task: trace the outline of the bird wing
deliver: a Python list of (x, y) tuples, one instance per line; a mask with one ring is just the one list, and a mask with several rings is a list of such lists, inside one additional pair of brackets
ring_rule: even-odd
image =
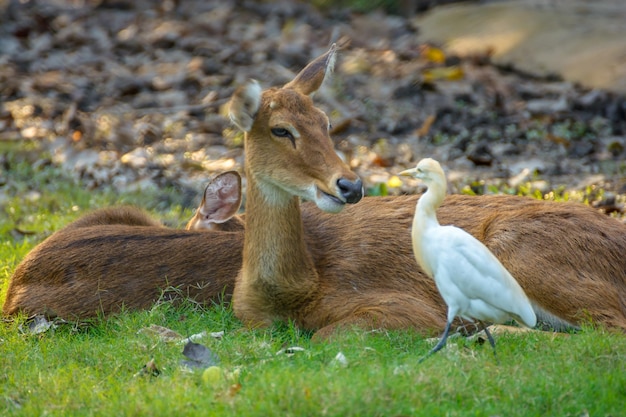
[(441, 275), (452, 284), (466, 297), (472, 300), (481, 300), (496, 308), (512, 314), (531, 327), (535, 324), (536, 319), (526, 295), (518, 283), (484, 244), (463, 230), (453, 226), (444, 226), (438, 229), (437, 238), (432, 240), (432, 246), (429, 242), (429, 252), (437, 251), (438, 262), (432, 266), (435, 277)]

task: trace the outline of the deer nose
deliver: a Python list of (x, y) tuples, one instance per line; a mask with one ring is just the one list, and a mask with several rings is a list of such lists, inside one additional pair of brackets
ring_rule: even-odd
[(344, 178), (337, 179), (337, 185), (341, 195), (345, 199), (347, 203), (353, 204), (358, 202), (362, 198), (363, 194), (363, 187), (362, 182), (360, 178), (357, 178), (354, 182)]

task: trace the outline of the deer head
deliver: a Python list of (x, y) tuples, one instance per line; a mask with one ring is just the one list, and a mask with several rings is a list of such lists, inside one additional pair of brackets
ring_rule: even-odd
[(217, 176), (209, 183), (205, 189), (201, 203), (192, 219), (190, 219), (186, 226), (186, 230), (222, 230), (226, 231), (243, 230), (243, 221), (235, 215), (239, 209), (242, 197), (241, 190), (241, 176), (235, 171), (228, 171)]
[(246, 168), (249, 179), (256, 182), (266, 201), (271, 204), (284, 205), (294, 196), (313, 201), (321, 209), (328, 212), (340, 212), (346, 203), (356, 203), (363, 197), (362, 182), (336, 154), (329, 133), (329, 120), (325, 113), (313, 105), (310, 95), (320, 87), (327, 73), (332, 69), (336, 48), (334, 44), (329, 51), (313, 61), (292, 80), (281, 88), (272, 88), (263, 92), (256, 81), (250, 81), (235, 92), (230, 105), (230, 118), (246, 135)]

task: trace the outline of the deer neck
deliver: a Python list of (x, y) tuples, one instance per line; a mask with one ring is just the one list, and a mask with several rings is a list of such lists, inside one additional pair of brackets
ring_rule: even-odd
[(304, 239), (303, 224), (301, 218), (299, 198), (288, 193), (274, 185), (259, 181), (252, 173), (247, 171), (248, 187), (242, 277), (254, 287), (283, 308), (288, 307), (289, 300), (281, 299), (281, 294), (289, 294), (289, 298), (301, 302), (305, 301), (317, 285), (318, 277), (312, 258), (307, 250)]

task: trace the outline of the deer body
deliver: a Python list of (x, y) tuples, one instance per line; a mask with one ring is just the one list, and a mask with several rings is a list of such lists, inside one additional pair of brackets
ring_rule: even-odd
[[(446, 197), (436, 214), (442, 226), (452, 224), (465, 230), (484, 243), (517, 280), (531, 301), (539, 319), (558, 328), (578, 325), (588, 319), (626, 330), (626, 239), (626, 226), (582, 204), (549, 202), (514, 196), (474, 196), (452, 195)], [(412, 252), (411, 225), (418, 196), (369, 197), (335, 215), (316, 212), (304, 204), (303, 216), (307, 246), (311, 248), (318, 273), (324, 277), (315, 314), (320, 335), (329, 335), (339, 326), (357, 324), (364, 327), (415, 328), (431, 331), (445, 326), (446, 307), (433, 281), (419, 269)]]
[(102, 226), (114, 224), (123, 225), (127, 225), (139, 227), (145, 226), (152, 227), (163, 227), (161, 222), (153, 218), (146, 212), (138, 207), (130, 206), (117, 206), (96, 210), (81, 217), (65, 227), (65, 231), (77, 228), (82, 228), (92, 226)]
[[(146, 226), (107, 225), (103, 226), (90, 226), (56, 233), (30, 252), (15, 270), (3, 309), (5, 315), (15, 314), (18, 310), (28, 313), (38, 313), (70, 319), (91, 317), (101, 312), (106, 314), (118, 312), (123, 308), (130, 309), (147, 308), (162, 296), (162, 291), (172, 290), (170, 296), (184, 295), (208, 304), (219, 299), (220, 294), (231, 295), (235, 277), (241, 262), (242, 235), (238, 233), (224, 232), (212, 232), (210, 238), (207, 233)], [(217, 246), (222, 250), (230, 250), (230, 255), (211, 258), (211, 253)], [(207, 250), (203, 256), (173, 256), (177, 253), (198, 253)]]
[[(54, 312), (63, 318), (86, 318), (100, 311), (107, 314), (118, 311), (121, 307), (148, 309), (166, 287), (176, 287), (209, 304), (222, 296), (229, 301), (242, 263), (243, 232), (189, 232), (160, 227), (129, 227), (122, 225), (99, 225), (72, 231), (67, 228), (55, 233), (31, 251), (14, 271), (3, 309), (3, 314)], [(601, 324), (626, 330), (626, 226), (582, 204), (549, 202), (514, 196), (478, 196), (449, 195), (437, 212), (440, 224), (453, 224), (466, 230), (484, 243), (516, 278), (533, 304), (541, 321), (577, 324), (589, 319)], [(337, 327), (352, 325), (364, 327), (411, 328), (428, 333), (445, 327), (445, 305), (431, 279), (419, 269), (411, 249), (411, 226), (418, 195), (393, 197), (368, 197), (336, 214), (322, 213), (314, 204), (306, 203), (301, 206), (305, 242), (319, 276), (314, 302), (300, 321), (308, 329), (320, 329), (319, 336), (330, 335)], [(297, 310), (304, 300), (298, 300), (289, 311)], [(105, 280), (110, 281), (107, 291), (102, 291)], [(108, 254), (108, 261), (97, 254)], [(215, 284), (205, 285), (210, 277)]]

